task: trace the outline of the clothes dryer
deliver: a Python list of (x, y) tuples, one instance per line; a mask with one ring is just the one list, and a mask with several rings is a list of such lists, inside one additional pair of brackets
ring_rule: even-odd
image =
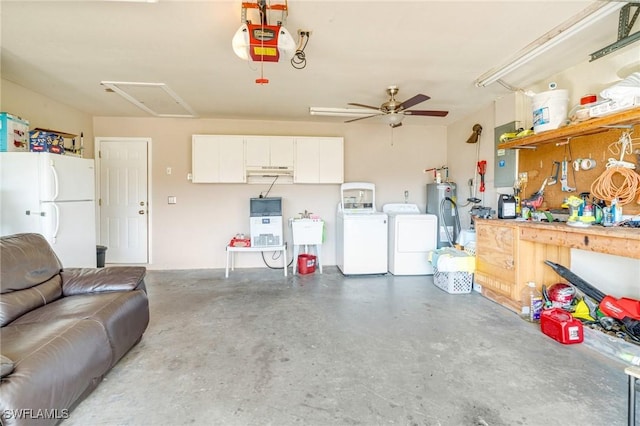
[(383, 212), (387, 214), (389, 219), (388, 236), (388, 271), (395, 275), (433, 275), (433, 269), (428, 257), (429, 251), (437, 249), (437, 216), (432, 214), (421, 214), (417, 205), (405, 203), (393, 203), (383, 205)]

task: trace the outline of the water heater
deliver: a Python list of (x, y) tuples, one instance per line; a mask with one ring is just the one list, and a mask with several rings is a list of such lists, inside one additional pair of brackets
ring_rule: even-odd
[(452, 182), (443, 182), (441, 183), (433, 183), (427, 184), (427, 196), (426, 213), (436, 215), (438, 219), (437, 246), (439, 248), (450, 246), (447, 236), (447, 230), (452, 240), (455, 243), (458, 231), (455, 223), (456, 210), (453, 203), (457, 203), (456, 194), (456, 184)]

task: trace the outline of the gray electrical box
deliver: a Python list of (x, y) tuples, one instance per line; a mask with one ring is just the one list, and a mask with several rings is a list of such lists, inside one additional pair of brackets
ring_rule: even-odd
[(498, 149), (499, 139), (502, 134), (516, 131), (518, 122), (514, 121), (509, 123), (496, 127), (494, 133), (495, 137), (494, 168), (494, 187), (513, 187), (514, 184), (517, 178), (517, 159), (518, 151), (514, 149)]

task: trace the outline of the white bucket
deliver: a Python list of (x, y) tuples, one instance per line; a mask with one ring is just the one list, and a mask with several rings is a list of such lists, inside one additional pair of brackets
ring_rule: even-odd
[(543, 92), (535, 95), (532, 100), (533, 118), (533, 128), (535, 133), (556, 129), (565, 123), (567, 119), (569, 97), (568, 90), (559, 89)]

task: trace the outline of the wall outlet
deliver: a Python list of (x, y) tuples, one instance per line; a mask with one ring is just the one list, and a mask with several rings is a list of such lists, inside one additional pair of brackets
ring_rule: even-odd
[(528, 181), (528, 173), (526, 172), (520, 172), (518, 176), (521, 183), (527, 183)]
[(168, 204), (176, 204), (177, 202), (177, 197), (175, 196), (168, 196)]
[(187, 176), (187, 180), (192, 181), (193, 178), (192, 173), (188, 173)]

